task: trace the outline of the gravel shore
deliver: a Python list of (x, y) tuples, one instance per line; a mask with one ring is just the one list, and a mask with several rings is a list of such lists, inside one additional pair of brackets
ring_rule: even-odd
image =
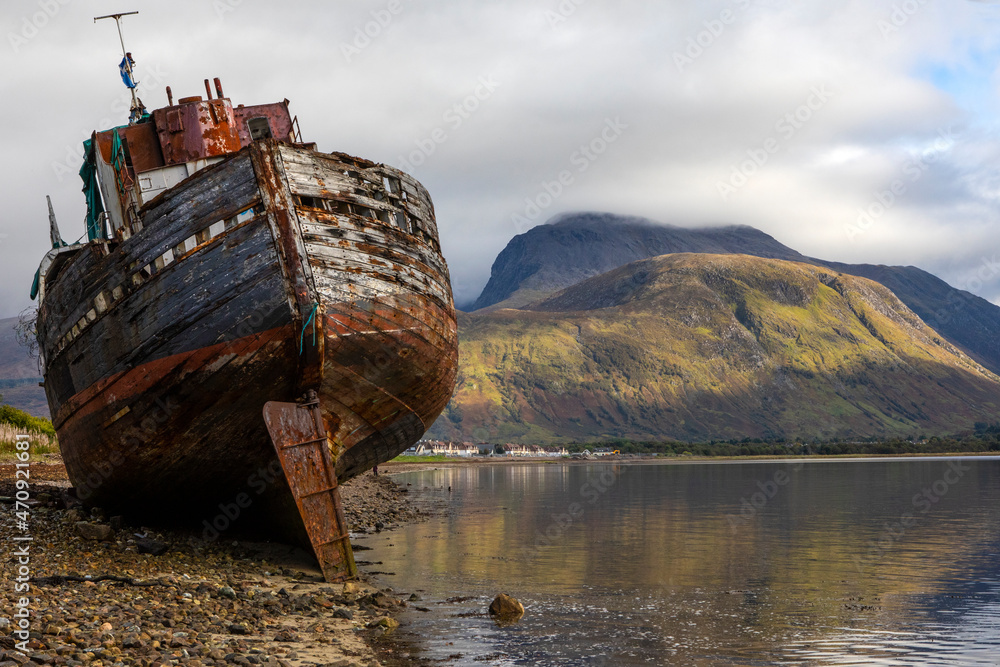
[[(161, 531), (139, 526), (122, 526), (110, 517), (67, 504), (60, 494), (69, 484), (60, 461), (31, 464), (31, 507), (27, 527), (17, 524), (13, 465), (0, 465), (0, 534), (6, 551), (0, 566), (0, 667), (59, 665), (98, 667), (156, 667), (160, 665), (297, 667), (301, 665), (346, 666), (379, 664), (373, 646), (397, 625), (392, 615), (408, 604), (389, 589), (377, 590), (363, 574), (359, 581), (337, 586), (325, 583), (310, 554), (286, 545), (225, 540), (205, 544), (195, 532)], [(406, 492), (387, 478), (368, 474), (342, 486), (342, 497), (352, 532), (370, 532), (417, 519), (424, 511), (409, 506)], [(28, 601), (29, 640), (18, 648), (18, 603)], [(28, 561), (30, 581), (19, 581), (19, 559)], [(364, 551), (354, 554), (364, 571)], [(27, 543), (29, 556), (17, 555)], [(26, 582), (27, 592), (15, 589)], [(14, 540), (29, 535), (31, 542)]]

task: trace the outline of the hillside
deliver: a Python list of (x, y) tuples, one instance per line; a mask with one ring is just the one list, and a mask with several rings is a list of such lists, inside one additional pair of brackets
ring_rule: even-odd
[(18, 318), (0, 319), (0, 392), (3, 401), (34, 416), (49, 417), (49, 410), (43, 389), (38, 386), (41, 374), (36, 359), (30, 356), (27, 351), (18, 344), (13, 327), (17, 324)]
[(1000, 374), (1000, 338), (994, 334), (1000, 330), (1000, 307), (972, 294), (952, 287), (938, 278), (918, 268), (844, 264), (806, 257), (756, 229), (746, 226), (688, 229), (662, 225), (640, 218), (593, 213), (566, 215), (514, 238), (495, 260), (489, 282), (473, 309), (518, 308), (537, 301), (562, 289), (630, 262), (669, 253), (690, 252), (723, 254), (734, 253), (803, 262), (826, 267), (842, 273), (868, 278), (880, 282), (945, 338), (991, 370)]
[(933, 329), (993, 372), (1000, 373), (1000, 322), (1000, 307), (966, 291), (957, 289), (932, 274), (912, 266), (853, 265), (810, 259), (809, 262), (825, 266), (837, 271), (874, 280), (887, 287)]
[(527, 309), (501, 309), (460, 316), (461, 362), (455, 397), (431, 431), (433, 437), (474, 440), (547, 442), (608, 437), (697, 440), (755, 437), (822, 438), (955, 433), (980, 421), (995, 421), (1000, 407), (1000, 379), (949, 344), (881, 284), (812, 265), (738, 255), (674, 254), (635, 262), (580, 283)]
[(581, 281), (634, 261), (666, 254), (691, 252), (721, 254), (736, 253), (803, 262), (804, 257), (765, 234), (749, 226), (732, 226), (698, 229), (689, 229), (659, 224), (647, 219), (600, 213), (582, 213), (563, 216), (514, 237), (494, 261), (489, 282), (473, 306), (473, 310), (496, 306), (518, 308)]

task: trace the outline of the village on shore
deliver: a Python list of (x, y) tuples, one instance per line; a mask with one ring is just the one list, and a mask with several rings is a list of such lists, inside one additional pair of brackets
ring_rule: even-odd
[(546, 446), (509, 443), (501, 444), (441, 441), (437, 440), (421, 440), (404, 452), (402, 456), (443, 456), (464, 458), (475, 457), (500, 458), (524, 458), (528, 457), (551, 458), (576, 456), (583, 458), (591, 456), (607, 456), (617, 454), (616, 450), (608, 447), (596, 448), (572, 455), (565, 446)]

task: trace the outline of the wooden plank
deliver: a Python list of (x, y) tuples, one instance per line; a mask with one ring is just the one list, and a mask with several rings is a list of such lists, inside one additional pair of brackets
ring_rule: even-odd
[[(88, 323), (82, 335), (61, 354), (48, 357), (47, 386), (73, 483), (87, 479), (95, 462), (123, 457), (92, 497), (109, 506), (155, 513), (157, 506), (185, 512), (208, 510), (244, 491), (256, 469), (276, 461), (263, 419), (247, 419), (269, 401), (287, 402), (299, 393), (304, 369), (322, 363), (319, 388), (322, 411), (339, 450), (333, 473), (342, 481), (392, 457), (416, 441), (449, 400), (456, 370), (457, 335), (446, 264), (425, 229), (433, 229), (433, 206), (422, 185), (392, 168), (343, 155), (325, 156), (267, 141), (258, 145), (186, 181), (184, 185), (150, 203), (147, 228), (107, 254), (100, 245), (90, 245), (57, 276), (66, 312), (54, 312), (40, 322), (46, 342), (87, 313), (87, 305), (99, 292), (131, 278), (137, 263), (159, 255), (227, 212), (241, 210), (248, 200), (267, 207), (267, 215), (233, 230), (164, 269)], [(352, 196), (375, 200), (385, 175), (398, 179), (413, 207), (430, 215), (415, 235), (379, 221), (294, 206), (291, 187), (300, 178), (351, 188)], [(267, 526), (293, 529), (301, 523), (283, 482), (268, 488), (251, 509)], [(318, 302), (318, 356), (304, 360), (297, 347), (307, 308)], [(333, 485), (318, 486), (301, 498), (328, 497)], [(172, 406), (168, 419), (157, 421), (164, 404)], [(88, 285), (75, 297), (70, 286)]]
[(339, 274), (349, 274), (351, 282), (362, 284), (381, 295), (392, 295), (404, 290), (427, 292), (438, 299), (443, 303), (447, 303), (449, 296), (448, 289), (425, 275), (396, 266), (376, 267), (362, 254), (310, 243), (306, 245), (310, 254), (310, 260), (317, 268), (321, 268), (324, 275), (316, 275), (317, 284), (332, 284), (331, 280), (340, 281)]
[[(256, 187), (248, 158), (235, 157), (211, 169), (204, 177), (200, 173), (190, 178), (183, 198), (174, 193), (160, 200), (160, 206), (144, 211), (144, 229), (119, 245), (116, 251), (107, 256), (95, 255), (96, 246), (91, 246), (87, 255), (71, 263), (63, 272), (66, 279), (55, 280), (59, 288), (45, 296), (49, 306), (42, 320), (47, 327), (46, 336), (53, 335), (57, 338), (88, 312), (97, 294), (121, 285), (129, 286), (134, 273), (197, 232), (201, 231), (227, 214), (232, 215), (257, 200)], [(191, 219), (192, 206), (202, 214)], [(173, 206), (176, 200), (184, 206)], [(217, 190), (225, 193), (220, 199)], [(225, 185), (220, 191), (219, 182)]]
[(332, 225), (324, 221), (304, 220), (302, 227), (306, 242), (319, 242), (329, 246), (351, 247), (356, 249), (366, 245), (377, 257), (397, 262), (417, 265), (420, 270), (439, 282), (447, 280), (447, 267), (440, 255), (424, 244), (411, 242), (407, 243), (399, 242), (402, 232), (385, 234), (380, 236), (361, 230)]
[[(416, 228), (423, 232), (432, 243), (437, 244), (437, 229), (429, 193), (411, 177), (398, 170), (380, 164), (363, 170), (320, 154), (307, 157), (284, 146), (282, 154), (291, 188), (294, 194), (331, 199), (360, 205), (379, 211), (404, 212)], [(400, 182), (402, 192), (392, 192), (385, 188), (384, 181), (387, 177)], [(347, 176), (344, 171), (357, 173), (358, 177)], [(405, 201), (402, 196), (404, 191), (406, 195)]]
[(267, 215), (268, 224), (273, 237), (290, 296), (294, 301), (296, 310), (294, 317), (296, 326), (301, 330), (308, 324), (317, 335), (301, 338), (299, 369), (300, 394), (318, 388), (322, 382), (325, 336), (322, 330), (322, 305), (302, 238), (301, 230), (281, 157), (281, 145), (269, 139), (251, 145), (251, 156)]
[[(210, 345), (288, 322), (288, 308), (282, 297), (283, 286), (270, 232), (264, 224), (256, 224), (235, 230), (229, 237), (169, 266), (117, 303), (92, 323), (60, 354), (53, 355), (48, 364), (54, 368), (66, 366), (62, 381), (50, 383), (62, 402), (103, 377), (151, 360)], [(240, 328), (249, 316), (254, 326)]]

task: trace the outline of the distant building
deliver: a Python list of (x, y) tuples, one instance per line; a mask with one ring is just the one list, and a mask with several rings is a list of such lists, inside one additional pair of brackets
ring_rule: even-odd
[(520, 444), (509, 443), (494, 446), (492, 456), (523, 457), (555, 457), (568, 455), (568, 450), (564, 447), (548, 447), (536, 445), (526, 445)]
[(442, 455), (460, 457), (471, 457), (479, 454), (479, 448), (471, 443), (465, 442), (460, 443), (440, 443), (435, 446), (435, 454)]
[(553, 446), (524, 445), (511, 443), (494, 445), (489, 443), (455, 442), (449, 442), (433, 440), (423, 440), (404, 452), (410, 456), (423, 456), (440, 455), (458, 457), (487, 456), (500, 457), (551, 457), (568, 456), (569, 452), (565, 447)]
[(412, 449), (413, 455), (421, 456), (442, 455), (446, 456), (465, 457), (474, 456), (479, 454), (479, 446), (467, 442), (459, 443), (429, 440), (418, 442), (416, 446), (407, 451), (408, 454)]

